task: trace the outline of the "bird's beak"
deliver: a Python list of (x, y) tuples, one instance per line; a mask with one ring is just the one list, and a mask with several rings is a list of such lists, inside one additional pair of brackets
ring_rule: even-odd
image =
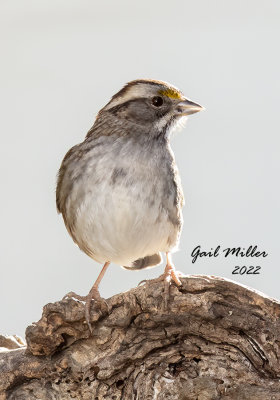
[(178, 103), (176, 109), (178, 115), (190, 115), (200, 111), (204, 110), (204, 107), (203, 107), (198, 104), (191, 101), (187, 99), (184, 99), (184, 100)]

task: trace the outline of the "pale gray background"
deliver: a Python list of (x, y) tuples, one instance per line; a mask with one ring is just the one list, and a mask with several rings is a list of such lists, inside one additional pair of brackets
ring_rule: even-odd
[[(43, 304), (61, 299), (70, 289), (85, 295), (100, 271), (100, 266), (81, 252), (71, 240), (55, 207), (55, 186), (56, 174), (63, 156), (72, 145), (82, 141), (98, 110), (129, 80), (145, 77), (166, 80), (180, 88), (187, 96), (205, 106), (207, 110), (190, 118), (185, 129), (173, 138), (173, 147), (181, 174), (186, 197), (184, 213), (185, 224), (179, 251), (174, 257), (177, 268), (185, 273), (219, 275), (236, 280), (279, 299), (279, 154), (280, 90), (279, 77), (280, 1), (224, 1), (110, 1), (1, 1), (0, 5), (1, 75), (1, 145), (0, 149), (1, 215), (1, 230), (0, 333), (23, 334), (26, 326), (40, 317)], [(190, 251), (199, 243), (207, 250), (217, 246), (247, 246), (254, 243), (270, 254), (263, 260), (205, 259), (191, 265)], [(140, 272), (128, 272), (113, 264), (102, 282), (101, 293), (105, 298), (135, 286), (141, 279), (156, 277), (161, 273), (163, 266)], [(232, 276), (234, 265), (262, 265), (261, 276)]]

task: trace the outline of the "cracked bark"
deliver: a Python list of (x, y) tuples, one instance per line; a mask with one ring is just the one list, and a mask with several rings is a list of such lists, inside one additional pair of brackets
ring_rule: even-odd
[(15, 339), (0, 337), (0, 400), (69, 399), (99, 400), (104, 399), (153, 399), (206, 400), (210, 399), (267, 400), (280, 400), (280, 366), (279, 357), (280, 335), (280, 305), (277, 301), (230, 281), (207, 276), (193, 276), (182, 279), (182, 288), (172, 286), (168, 310), (163, 310), (163, 284), (151, 283), (114, 296), (108, 300), (109, 309), (107, 314), (102, 314), (93, 308), (91, 316), (94, 333), (91, 337), (84, 319), (84, 303), (70, 299), (64, 300), (44, 306), (42, 319), (26, 329), (27, 347)]

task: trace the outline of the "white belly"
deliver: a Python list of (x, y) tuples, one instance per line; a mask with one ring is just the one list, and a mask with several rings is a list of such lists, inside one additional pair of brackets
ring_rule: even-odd
[(110, 261), (120, 265), (128, 265), (132, 262), (147, 255), (151, 255), (161, 251), (165, 252), (171, 250), (176, 244), (179, 232), (169, 220), (168, 216), (165, 210), (161, 208), (160, 200), (156, 199), (154, 205), (144, 200), (145, 196), (141, 196), (136, 188), (127, 188), (120, 186), (110, 188), (106, 181), (86, 195), (78, 210), (74, 231), (75, 238), (80, 247), (88, 252), (96, 261), (101, 262)]
[(172, 174), (173, 158), (170, 148), (160, 151), (159, 146), (149, 147), (148, 151), (143, 152), (141, 147), (126, 141), (120, 144), (119, 140), (110, 140), (110, 152), (101, 151), (99, 147), (93, 148), (84, 159), (84, 164), (78, 168), (76, 163), (71, 164), (65, 175), (65, 186), (69, 181), (74, 182), (66, 201), (64, 218), (69, 231), (75, 241), (81, 249), (98, 262), (110, 261), (118, 264), (127, 266), (135, 260), (161, 251), (166, 252), (175, 248), (178, 242), (181, 229), (181, 210), (176, 201), (180, 184), (176, 185)]

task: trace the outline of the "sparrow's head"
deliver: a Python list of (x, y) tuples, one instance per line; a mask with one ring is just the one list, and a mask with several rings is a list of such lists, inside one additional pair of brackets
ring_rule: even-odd
[(185, 97), (182, 92), (173, 86), (165, 82), (154, 80), (142, 79), (129, 82), (117, 93), (113, 96), (109, 103), (100, 111), (100, 116), (106, 113), (110, 113), (114, 115), (119, 119), (141, 126), (147, 131), (153, 131), (159, 133), (167, 133), (182, 118), (202, 110), (204, 108), (198, 104), (193, 102)]

